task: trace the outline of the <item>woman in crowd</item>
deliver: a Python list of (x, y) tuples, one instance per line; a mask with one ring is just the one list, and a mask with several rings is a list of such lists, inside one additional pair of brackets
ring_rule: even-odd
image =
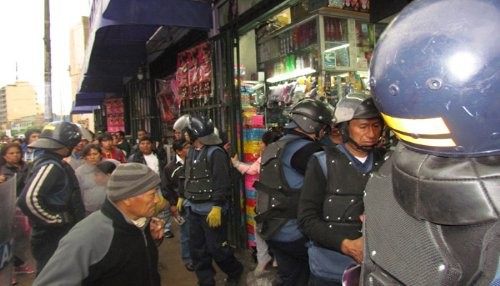
[[(17, 143), (7, 143), (2, 148), (0, 152), (0, 183), (2, 183), (16, 175), (16, 198), (24, 188), (25, 181), (28, 174), (28, 166), (22, 159), (22, 151), (21, 146)], [(14, 252), (14, 274), (25, 274), (34, 272), (34, 267), (24, 261), (27, 261), (29, 256), (26, 252), (29, 248), (30, 227), (26, 216), (24, 216), (20, 210), (16, 209), (14, 229), (14, 237), (15, 241)], [(13, 283), (15, 283), (15, 276), (13, 276)]]
[(76, 169), (75, 173), (78, 180), (87, 216), (88, 215), (93, 212), (100, 209), (105, 199), (106, 193), (106, 187), (96, 183), (95, 173), (99, 169), (95, 166), (102, 161), (101, 147), (95, 144), (88, 144), (82, 151), (82, 156), (86, 162)]
[(23, 160), (28, 163), (32, 163), (33, 162), (40, 156), (43, 151), (42, 149), (33, 149), (28, 147), (29, 145), (39, 139), (41, 132), (40, 130), (36, 129), (31, 129), (25, 132), (25, 144), (23, 144), (22, 148)]

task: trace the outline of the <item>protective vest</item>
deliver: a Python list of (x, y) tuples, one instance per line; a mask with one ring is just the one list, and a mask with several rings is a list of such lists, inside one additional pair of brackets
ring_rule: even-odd
[(185, 184), (185, 192), (184, 194), (186, 198), (194, 202), (203, 202), (212, 200), (214, 190), (213, 183), (209, 161), (209, 157), (215, 149), (221, 147), (213, 146), (208, 146), (203, 148), (197, 158), (192, 157), (196, 155), (192, 147), (188, 152), (185, 162), (186, 173)]
[(343, 232), (348, 234), (347, 238), (351, 239), (355, 239), (361, 236), (360, 232), (362, 223), (359, 218), (364, 212), (363, 196), (366, 184), (370, 176), (370, 173), (374, 171), (378, 168), (381, 158), (374, 156), (374, 165), (371, 172), (362, 174), (343, 153), (333, 146), (325, 152), (326, 156), (327, 190), (323, 204), (323, 220), (327, 222), (329, 226), (335, 229), (344, 228)]
[(365, 240), (362, 285), (489, 285), (495, 275), (498, 266), (500, 229), (498, 196), (500, 181), (500, 156), (489, 156), (473, 158), (451, 158), (434, 156), (416, 152), (399, 145), (391, 158), (369, 182), (366, 189), (365, 205), (366, 211), (364, 234)]
[(286, 179), (283, 162), (284, 152), (287, 146), (292, 142), (296, 142), (298, 146), (294, 146), (297, 150), (311, 142), (304, 140), (298, 141), (298, 137), (294, 136), (279, 140), (267, 146), (264, 150), (261, 156), (261, 168), (259, 181), (254, 182), (254, 186), (257, 191), (257, 214), (255, 219), (258, 224), (258, 230), (264, 239), (270, 239), (289, 219), (297, 217), (297, 209), (300, 189), (291, 188)]

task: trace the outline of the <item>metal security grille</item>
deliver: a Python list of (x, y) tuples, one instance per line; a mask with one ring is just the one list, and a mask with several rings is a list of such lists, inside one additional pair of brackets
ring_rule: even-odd
[(131, 80), (126, 85), (126, 94), (123, 100), (128, 103), (130, 130), (132, 137), (135, 137), (136, 132), (141, 129), (144, 129), (149, 132), (154, 140), (160, 140), (162, 136), (162, 130), (161, 121), (159, 115), (159, 110), (155, 96), (155, 86), (153, 81), (148, 79), (141, 80)]

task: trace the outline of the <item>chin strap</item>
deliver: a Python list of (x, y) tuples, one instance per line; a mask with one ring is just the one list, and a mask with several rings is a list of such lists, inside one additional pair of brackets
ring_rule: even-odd
[(357, 149), (364, 152), (368, 153), (375, 148), (378, 144), (379, 143), (368, 146), (362, 146), (358, 144), (349, 136), (347, 136), (347, 140), (343, 141), (346, 143), (349, 142)]

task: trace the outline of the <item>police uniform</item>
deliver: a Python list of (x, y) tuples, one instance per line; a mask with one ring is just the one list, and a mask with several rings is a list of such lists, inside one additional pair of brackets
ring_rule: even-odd
[(401, 140), (390, 161), (386, 163), (367, 185), (364, 256), (362, 282), (367, 285), (491, 285), (500, 285), (500, 224), (499, 220), (500, 208), (500, 140), (500, 117), (498, 111), (500, 104), (500, 43), (497, 37), (492, 37), (496, 28), (500, 26), (500, 2), (488, 0), (466, 1), (438, 0), (413, 1), (395, 18), (377, 44), (370, 67), (370, 83), (373, 97), (387, 124)]
[[(228, 275), (228, 285), (236, 284), (239, 280), (244, 267), (235, 257), (227, 239), (227, 221), (228, 207), (227, 198), (230, 194), (231, 186), (229, 159), (226, 152), (217, 145), (205, 145), (197, 150), (192, 144), (185, 159), (185, 184), (184, 197), (189, 200), (191, 213), (188, 217), (190, 230), (189, 243), (192, 258), (199, 285), (215, 285), (215, 272), (212, 266), (213, 259), (221, 270)], [(191, 128), (196, 129), (190, 131), (207, 136), (199, 136), (207, 138), (211, 136), (216, 137), (216, 141), (208, 139), (204, 143), (219, 143), (220, 139), (213, 132), (213, 126), (209, 129), (211, 122), (204, 117), (192, 117), (188, 120), (195, 120), (195, 124), (191, 124)], [(217, 227), (210, 227), (207, 221), (207, 216), (215, 206), (222, 208), (221, 225)], [(198, 128), (194, 127), (196, 123), (200, 123)], [(208, 134), (203, 134), (200, 130)]]

